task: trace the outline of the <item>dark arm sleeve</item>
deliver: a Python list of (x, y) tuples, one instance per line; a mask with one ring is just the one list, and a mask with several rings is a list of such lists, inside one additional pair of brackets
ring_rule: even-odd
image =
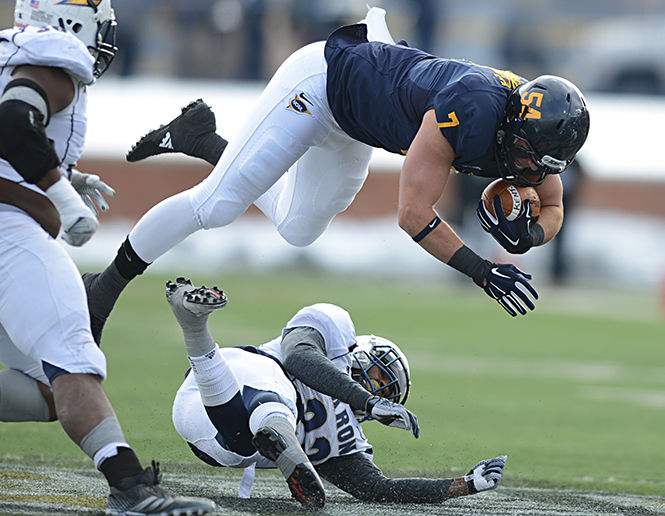
[(393, 479), (385, 477), (382, 472), (372, 461), (367, 454), (360, 452), (354, 454), (335, 457), (315, 467), (320, 476), (344, 491), (361, 500), (365, 501), (399, 503), (439, 503), (449, 498), (448, 491), (454, 479), (433, 479), (413, 478)]
[(289, 330), (282, 340), (281, 346), (283, 365), (288, 373), (309, 387), (317, 391), (330, 396), (350, 405), (355, 410), (362, 410), (370, 394), (347, 374), (336, 367), (334, 363), (328, 359), (325, 353), (325, 343), (323, 337), (316, 329), (309, 327), (297, 327)]

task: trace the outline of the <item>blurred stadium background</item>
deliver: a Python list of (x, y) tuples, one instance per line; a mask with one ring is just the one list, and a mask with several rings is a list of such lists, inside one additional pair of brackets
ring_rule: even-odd
[[(578, 84), (589, 100), (593, 124), (589, 138), (578, 159), (579, 166), (565, 172), (567, 218), (561, 235), (551, 244), (518, 258), (518, 264), (537, 275), (537, 283), (644, 289), (653, 298), (656, 311), (665, 293), (665, 163), (661, 157), (662, 124), (665, 117), (665, 4), (659, 0), (474, 0), (380, 0), (373, 3), (388, 10), (387, 22), (394, 36), (438, 55), (463, 58), (533, 77), (545, 73), (561, 74)], [(71, 251), (78, 263), (88, 267), (105, 265), (132, 222), (156, 202), (197, 182), (208, 173), (208, 166), (184, 158), (155, 158), (139, 164), (127, 164), (122, 158), (132, 143), (150, 129), (173, 118), (187, 102), (202, 96), (216, 111), (219, 132), (229, 140), (273, 72), (291, 52), (306, 43), (324, 38), (337, 26), (363, 18), (365, 2), (310, 0), (113, 0), (119, 24), (117, 60), (103, 79), (91, 89), (88, 142), (79, 168), (99, 174), (118, 190), (109, 214), (102, 216), (102, 228), (89, 247)], [(350, 209), (335, 220), (330, 230), (311, 247), (298, 250), (283, 243), (264, 219), (251, 210), (241, 223), (203, 235), (196, 235), (155, 265), (167, 268), (192, 256), (197, 267), (312, 267), (347, 273), (417, 275), (458, 278), (419, 249), (396, 227), (397, 177), (402, 158), (376, 150), (367, 183)], [(479, 230), (473, 210), (486, 180), (454, 176), (444, 197), (442, 212), (474, 249), (497, 260), (511, 259)], [(0, 0), (0, 20), (6, 27), (13, 23), (13, 1)], [(215, 252), (192, 253), (191, 248), (215, 246)]]

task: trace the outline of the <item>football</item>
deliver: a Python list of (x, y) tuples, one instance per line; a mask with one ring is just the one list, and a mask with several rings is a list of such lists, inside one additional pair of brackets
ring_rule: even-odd
[(538, 194), (534, 187), (529, 186), (525, 187), (516, 186), (502, 179), (497, 179), (488, 185), (483, 192), (481, 197), (487, 210), (493, 215), (495, 215), (493, 204), (493, 200), (496, 195), (500, 196), (501, 201), (506, 218), (510, 221), (514, 220), (522, 213), (523, 203), (526, 199), (531, 201), (532, 217), (532, 221), (536, 221), (539, 215), (541, 206)]

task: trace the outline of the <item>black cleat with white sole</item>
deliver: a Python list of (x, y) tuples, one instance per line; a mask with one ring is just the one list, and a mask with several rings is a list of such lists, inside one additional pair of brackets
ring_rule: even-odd
[(106, 515), (119, 515), (138, 516), (147, 515), (170, 516), (200, 516), (210, 514), (215, 510), (216, 506), (214, 502), (205, 498), (172, 496), (158, 486), (161, 479), (159, 471), (159, 464), (152, 460), (152, 466), (147, 468), (138, 477), (131, 477), (123, 480), (116, 486), (111, 487), (111, 492), (108, 498), (106, 510)]
[(284, 476), (289, 487), (292, 496), (304, 507), (310, 509), (322, 509), (325, 504), (325, 493), (323, 485), (316, 471), (300, 447), (296, 450), (295, 445), (289, 446), (283, 436), (274, 428), (270, 426), (266, 426), (259, 428), (251, 442), (261, 455), (276, 463)]

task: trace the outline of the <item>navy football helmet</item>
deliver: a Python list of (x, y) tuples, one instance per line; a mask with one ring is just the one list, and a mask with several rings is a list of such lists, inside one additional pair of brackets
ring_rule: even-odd
[[(405, 404), (408, 396), (410, 387), (410, 372), (408, 362), (404, 354), (395, 343), (387, 339), (372, 335), (357, 336), (357, 346), (352, 352), (353, 361), (352, 370), (352, 377), (372, 394), (386, 398), (395, 403)], [(389, 380), (385, 385), (379, 385), (372, 381), (367, 372), (375, 366), (378, 367)]]
[[(543, 75), (518, 87), (509, 95), (504, 120), (497, 131), (495, 151), (500, 173), (504, 179), (520, 186), (535, 186), (542, 183), (548, 174), (558, 174), (564, 171), (571, 162), (586, 140), (589, 129), (590, 119), (586, 100), (578, 88), (570, 82), (562, 78), (550, 75)], [(536, 170), (526, 167), (521, 167), (515, 162), (529, 159), (537, 166)]]

